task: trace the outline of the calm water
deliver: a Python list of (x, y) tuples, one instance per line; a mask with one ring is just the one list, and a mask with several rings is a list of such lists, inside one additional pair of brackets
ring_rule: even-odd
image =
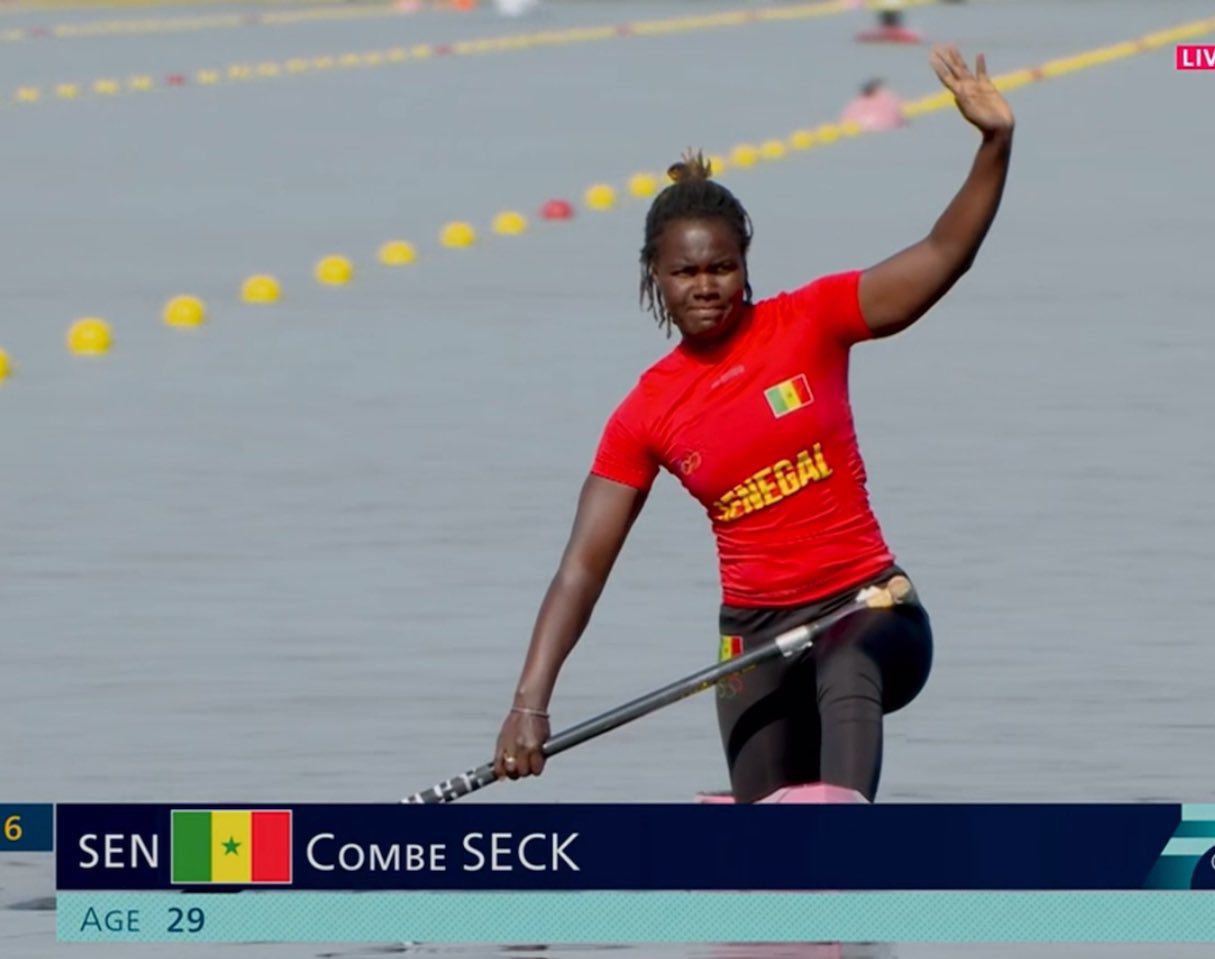
[[(443, 221), (490, 217), (670, 163), (689, 142), (717, 152), (834, 118), (863, 78), (881, 74), (906, 97), (934, 90), (925, 50), (857, 48), (849, 38), (869, 17), (860, 12), (813, 20), (572, 45), (246, 83), (1, 108), (0, 343), (19, 367), (0, 391), (0, 610), (0, 797), (7, 801), (389, 801), (487, 758), (604, 418), (645, 366), (669, 347), (634, 301), (642, 202), (452, 253), (433, 241)], [(853, 396), (878, 517), (932, 612), (938, 642), (935, 672), (918, 702), (890, 719), (881, 798), (887, 801), (1212, 801), (1209, 624), (1215, 449), (1204, 437), (1215, 390), (1206, 368), (1215, 342), (1206, 251), (1211, 233), (1209, 77), (1174, 73), (1169, 48), (1015, 92), (1019, 125), (1014, 172), (999, 221), (973, 273), (913, 331), (854, 353)], [(754, 217), (753, 284), (765, 295), (836, 269), (866, 266), (922, 236), (962, 181), (977, 139), (961, 119), (941, 112), (898, 134), (851, 141), (726, 177)], [(711, 540), (700, 510), (668, 479), (659, 483), (552, 703), (557, 723), (570, 724), (708, 663), (715, 652), (716, 574)], [(151, 74), (731, 8), (719, 2), (567, 2), (515, 23), (481, 12), (0, 45), (0, 88)], [(563, 756), (540, 781), (491, 789), (469, 801), (679, 801), (725, 782), (710, 699), (701, 697)], [(994, 1), (913, 11), (912, 24), (1008, 70), (1214, 14), (1210, 2)], [(0, 955), (28, 959), (51, 952), (52, 911), (0, 910)], [(0, 860), (0, 907), (37, 900), (53, 888), (45, 858)], [(105, 359), (71, 358), (61, 346), (67, 325), (82, 314), (108, 318), (117, 344)], [(172, 950), (175, 957), (373, 955), (371, 948), (251, 945)], [(185, 290), (207, 299), (212, 322), (192, 335), (159, 324), (160, 303)], [(1063, 958), (1209, 955), (1211, 947), (1060, 947), (1033, 951)], [(633, 957), (786, 956), (790, 947), (624, 948)], [(266, 309), (237, 302), (239, 280), (261, 270), (280, 276), (284, 302)], [(329, 251), (355, 259), (357, 282), (339, 291), (316, 286), (310, 266)], [(0, 14), (0, 27), (199, 11)], [(1023, 947), (901, 945), (899, 957), (1021, 956)], [(377, 267), (375, 247), (397, 235), (419, 244), (421, 261), (402, 272)], [(441, 956), (582, 956), (598, 950), (447, 948), (412, 949)], [(154, 948), (77, 947), (73, 955), (158, 954)]]

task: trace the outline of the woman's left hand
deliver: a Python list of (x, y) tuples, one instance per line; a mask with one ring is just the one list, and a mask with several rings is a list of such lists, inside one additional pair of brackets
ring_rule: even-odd
[(1011, 132), (1014, 126), (1014, 116), (1008, 103), (988, 77), (984, 54), (978, 54), (975, 70), (973, 74), (956, 46), (934, 46), (931, 56), (931, 64), (942, 84), (953, 94), (962, 115), (985, 135)]

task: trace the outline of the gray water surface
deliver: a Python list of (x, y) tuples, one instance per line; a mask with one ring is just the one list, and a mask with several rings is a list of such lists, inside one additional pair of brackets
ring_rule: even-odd
[[(671, 162), (688, 143), (720, 152), (834, 118), (862, 79), (878, 73), (909, 98), (935, 89), (924, 49), (859, 47), (849, 42), (868, 14), (562, 46), (314, 76), (1, 109), (0, 341), (18, 370), (0, 389), (0, 611), (0, 798), (5, 801), (388, 802), (487, 758), (604, 418), (668, 343), (636, 306), (636, 260), (645, 208), (639, 200), (507, 240), (487, 234), (495, 211), (523, 209)], [(1174, 72), (1171, 47), (1016, 91), (1017, 146), (1004, 208), (973, 272), (911, 332), (855, 350), (851, 388), (877, 516), (934, 617), (935, 670), (920, 699), (888, 721), (881, 801), (1212, 801), (1209, 621), (1213, 482), (1210, 290), (1210, 76)], [(977, 140), (962, 119), (942, 111), (896, 134), (861, 138), (726, 176), (756, 221), (751, 280), (762, 296), (838, 269), (865, 267), (924, 235), (963, 179)], [(712, 543), (701, 511), (667, 478), (661, 479), (552, 701), (556, 725), (571, 724), (702, 666), (715, 655), (718, 591)], [(382, 21), (5, 45), (0, 51), (0, 88), (75, 80), (732, 9), (717, 0), (551, 4), (528, 22), (434, 12)], [(467, 801), (680, 801), (726, 782), (710, 699), (700, 697), (566, 754), (539, 781), (493, 787)], [(1215, 14), (1209, 1), (996, 1), (915, 9), (912, 25), (1010, 70)], [(899, 957), (1188, 957), (1211, 947), (898, 945)], [(79, 956), (375, 955), (371, 946), (72, 947)], [(52, 911), (0, 908), (0, 956), (23, 959), (52, 955)], [(35, 903), (53, 891), (48, 857), (0, 857), (0, 906)], [(71, 357), (62, 347), (66, 326), (82, 314), (109, 319), (117, 344), (106, 358)], [(212, 321), (187, 334), (159, 323), (161, 302), (187, 290), (207, 300)], [(614, 950), (632, 957), (784, 956), (751, 947), (665, 946)], [(240, 279), (262, 270), (283, 280), (284, 302), (267, 309), (237, 302)], [(311, 264), (332, 251), (356, 260), (356, 283), (340, 290), (316, 286)], [(432, 239), (450, 219), (471, 219), (486, 235), (472, 251), (444, 251)], [(373, 251), (396, 235), (418, 243), (421, 261), (402, 272), (379, 268)], [(483, 947), (417, 946), (418, 954), (524, 956)], [(85, 16), (46, 12), (0, 15), (0, 25)], [(550, 948), (533, 955), (584, 956), (591, 950)]]

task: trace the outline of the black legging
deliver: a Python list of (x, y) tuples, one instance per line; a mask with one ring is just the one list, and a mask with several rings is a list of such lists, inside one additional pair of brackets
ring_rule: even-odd
[[(735, 800), (751, 803), (782, 787), (819, 781), (856, 790), (872, 801), (877, 792), (882, 756), (882, 716), (908, 704), (925, 684), (931, 667), (932, 639), (928, 615), (920, 605), (902, 605), (889, 610), (864, 610), (849, 616), (816, 640), (811, 649), (789, 661), (779, 657), (718, 682), (717, 712)], [(893, 569), (842, 594), (823, 601), (792, 608), (751, 609), (723, 606), (721, 612), (722, 658), (748, 650), (847, 602), (867, 583), (882, 583), (899, 570)]]

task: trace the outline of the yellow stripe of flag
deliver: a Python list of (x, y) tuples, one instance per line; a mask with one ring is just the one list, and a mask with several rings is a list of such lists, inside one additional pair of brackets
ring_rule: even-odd
[(251, 815), (249, 811), (236, 811), (218, 810), (212, 812), (212, 883), (251, 883), (252, 850), (251, 845)]
[(792, 383), (792, 381), (785, 381), (779, 385), (779, 389), (787, 410), (791, 411), (796, 409), (803, 405), (802, 401)]

